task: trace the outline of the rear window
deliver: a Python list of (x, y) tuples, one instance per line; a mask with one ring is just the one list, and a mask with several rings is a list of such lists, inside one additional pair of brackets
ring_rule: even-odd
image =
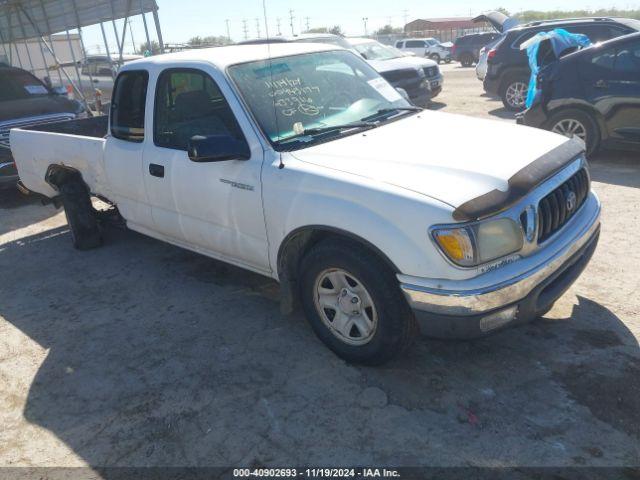
[(144, 141), (144, 133), (145, 109), (148, 81), (148, 72), (142, 70), (138, 71), (129, 71), (121, 73), (116, 80), (111, 107), (111, 132), (114, 137), (119, 139), (138, 143)]
[(49, 95), (50, 93), (46, 86), (38, 79), (28, 72), (21, 70), (5, 70), (0, 72), (0, 102), (24, 99)]

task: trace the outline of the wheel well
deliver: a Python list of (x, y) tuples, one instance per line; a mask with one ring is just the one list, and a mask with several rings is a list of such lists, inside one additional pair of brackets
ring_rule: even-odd
[(286, 237), (279, 248), (277, 262), (278, 275), (281, 288), (281, 308), (284, 313), (291, 313), (297, 307), (297, 292), (298, 274), (300, 263), (308, 251), (321, 241), (332, 239), (345, 241), (354, 245), (354, 247), (364, 249), (381, 259), (394, 273), (399, 273), (399, 269), (395, 265), (382, 251), (370, 242), (349, 232), (336, 228), (324, 226), (308, 226), (293, 231)]
[(528, 80), (530, 73), (529, 71), (521, 69), (511, 69), (503, 72), (500, 84), (499, 92), (501, 96), (502, 95), (507, 86), (509, 81), (514, 77), (521, 78)]
[(567, 110), (577, 110), (593, 118), (598, 130), (598, 141), (604, 140), (606, 131), (606, 125), (600, 113), (596, 110), (587, 106), (583, 105), (562, 105), (548, 111), (547, 115), (549, 118), (557, 114)]

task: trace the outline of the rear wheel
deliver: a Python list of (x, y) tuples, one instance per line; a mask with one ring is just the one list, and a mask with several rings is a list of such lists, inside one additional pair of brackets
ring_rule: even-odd
[(385, 263), (356, 244), (346, 241), (324, 241), (314, 247), (303, 259), (300, 272), (300, 294), (306, 316), (317, 336), (338, 356), (349, 362), (373, 365), (385, 363), (405, 350), (411, 343), (418, 332), (413, 315), (400, 291), (395, 276)]
[(471, 67), (473, 64), (474, 60), (472, 55), (467, 53), (463, 54), (460, 60), (462, 66), (465, 67)]
[(441, 57), (437, 54), (431, 54), (429, 57), (430, 59), (434, 61), (438, 64), (440, 64), (441, 60)]
[(86, 186), (79, 182), (69, 182), (60, 186), (61, 199), (64, 207), (65, 215), (70, 229), (74, 247), (79, 250), (86, 250), (99, 247), (103, 242), (97, 216), (95, 211), (91, 203), (89, 192)]
[(595, 120), (587, 113), (581, 110), (575, 109), (568, 109), (553, 114), (547, 123), (546, 128), (551, 131), (569, 137), (577, 137), (585, 142), (587, 154), (590, 155), (596, 151), (599, 145), (600, 139), (600, 134), (598, 126)]
[(520, 111), (524, 110), (528, 91), (528, 82), (525, 77), (515, 76), (511, 76), (506, 79), (502, 88), (501, 97), (504, 106), (507, 110), (514, 111)]

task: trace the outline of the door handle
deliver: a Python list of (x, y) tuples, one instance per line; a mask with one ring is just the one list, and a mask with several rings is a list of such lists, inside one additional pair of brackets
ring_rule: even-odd
[(602, 80), (598, 80), (595, 84), (595, 87), (600, 89), (604, 89), (608, 88), (608, 85), (606, 81)]
[(152, 176), (160, 178), (164, 178), (165, 171), (164, 166), (156, 164), (149, 164), (149, 172)]

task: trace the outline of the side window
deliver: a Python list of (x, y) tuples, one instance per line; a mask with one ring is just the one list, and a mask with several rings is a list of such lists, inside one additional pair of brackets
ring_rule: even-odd
[(602, 69), (610, 70), (613, 69), (615, 56), (616, 57), (614, 49), (610, 49), (601, 52), (595, 55), (591, 59), (591, 64), (599, 70)]
[(519, 50), (522, 43), (531, 38), (540, 32), (540, 30), (536, 30), (538, 31), (531, 31), (523, 34), (515, 40), (513, 44), (512, 43), (512, 48)]
[(406, 44), (406, 48), (424, 48), (425, 46), (425, 42), (423, 41), (407, 41)]
[(566, 30), (572, 33), (582, 34), (587, 36), (592, 43), (596, 43), (608, 40), (612, 38), (611, 30), (608, 26), (600, 25), (581, 25), (577, 26), (566, 27)]
[(159, 77), (155, 100), (154, 131), (154, 142), (156, 146), (186, 151), (189, 139), (194, 136), (228, 135), (244, 142), (244, 137), (231, 109), (215, 82), (204, 72), (191, 69), (171, 69), (163, 72)]
[(397, 41), (395, 47), (398, 48), (403, 48), (403, 46), (404, 42), (402, 41)]
[(615, 62), (615, 71), (618, 72), (640, 74), (640, 44), (636, 43), (635, 45), (628, 45), (621, 48), (618, 51)]
[(140, 70), (138, 71), (127, 71), (120, 74), (116, 79), (111, 106), (111, 134), (116, 138), (123, 140), (141, 143), (144, 139), (144, 128), (146, 96), (149, 76), (147, 71)]

